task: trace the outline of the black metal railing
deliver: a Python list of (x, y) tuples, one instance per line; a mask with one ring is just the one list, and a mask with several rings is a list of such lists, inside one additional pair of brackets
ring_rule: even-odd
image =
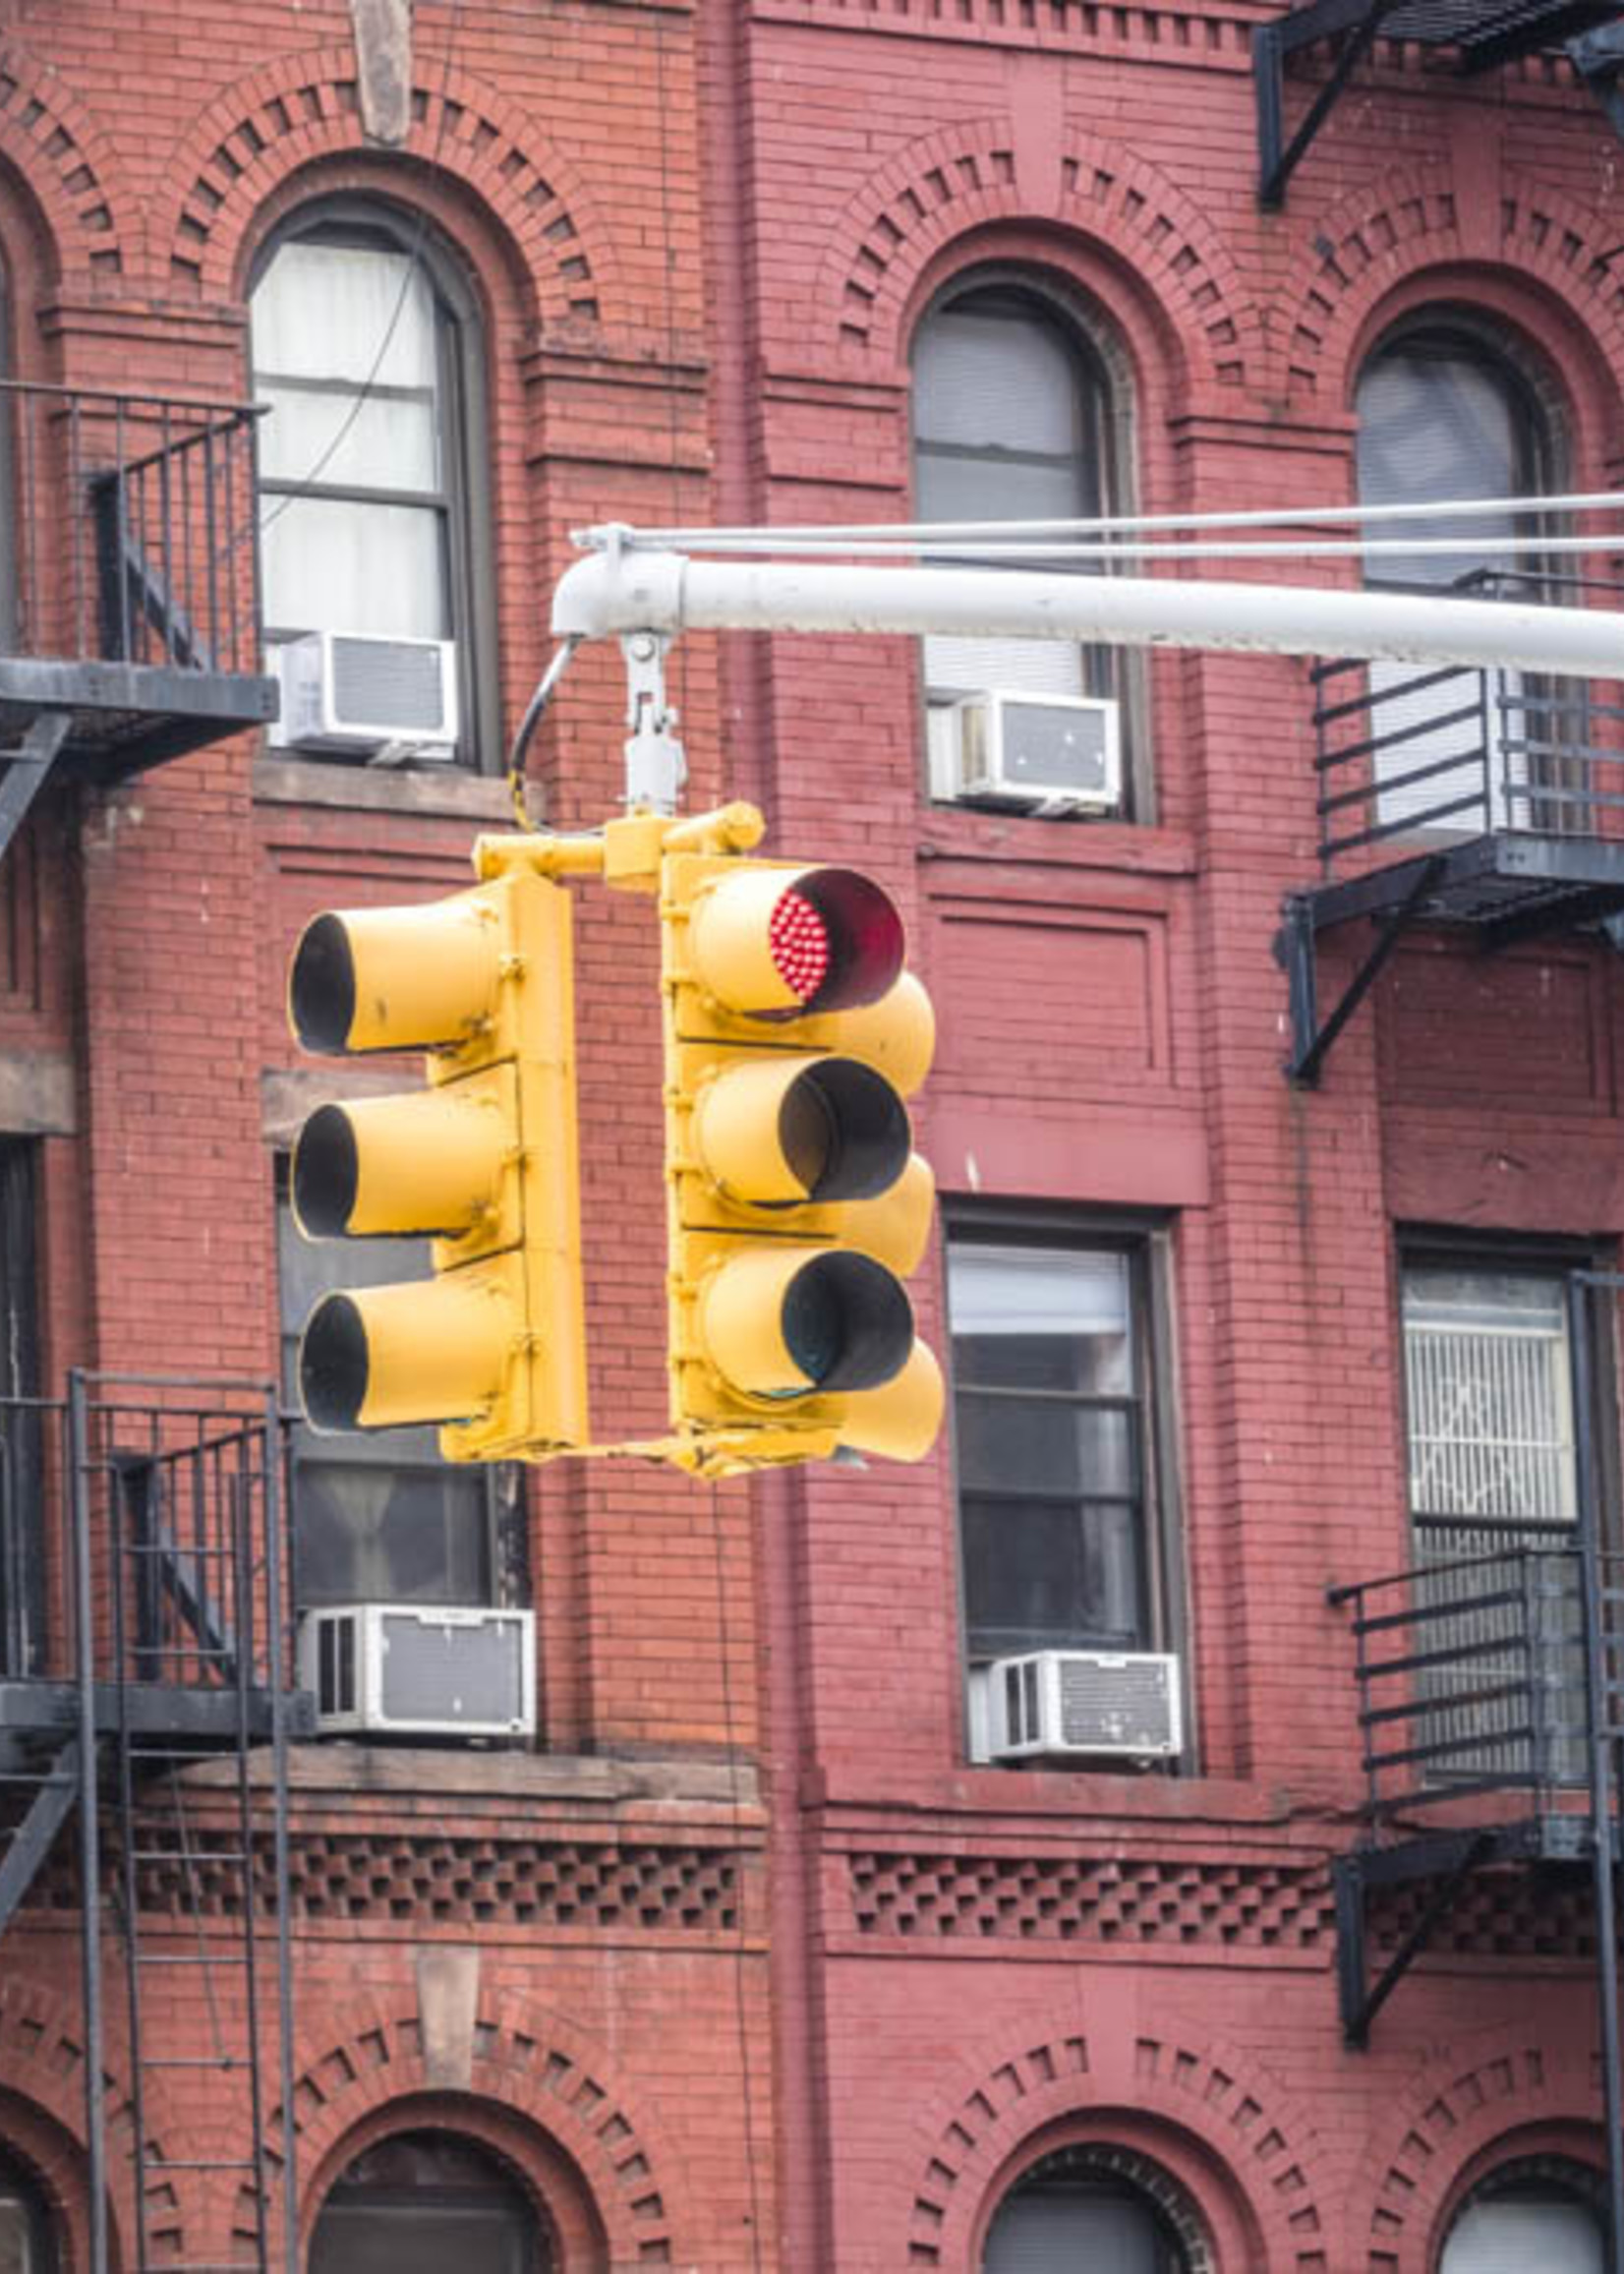
[(259, 671), (261, 642), (255, 515), (258, 411), (251, 406), (206, 404), (174, 397), (0, 380), (0, 654), (243, 674)]
[[(1624, 705), (1599, 701), (1593, 681), (1529, 672), (1342, 659), (1311, 667), (1320, 861), (1328, 876), (1339, 862), (1421, 831), (1447, 830), (1470, 835), (1508, 830), (1550, 836), (1601, 836), (1624, 827)], [(1536, 596), (1527, 577), (1477, 569), (1450, 586), (1452, 592), (1484, 599), (1526, 602)], [(1616, 606), (1618, 588), (1581, 577), (1540, 578), (1538, 595), (1575, 605), (1609, 594)], [(1435, 600), (1437, 586), (1417, 593)]]
[(0, 1678), (48, 1682), (149, 1683), (198, 1690), (288, 1688), (292, 1672), (286, 1618), (286, 1431), (269, 1391), (77, 1375), (62, 1399), (0, 1398), (0, 1585), (5, 1595)]
[[(1404, 1572), (1333, 1591), (1332, 1602), (1352, 1607), (1367, 1810), (1372, 1831), (1401, 1811), (1409, 1817), (1478, 1796), (1515, 1792), (1540, 1815), (1582, 1784), (1588, 1773), (1590, 1725), (1581, 1548), (1521, 1543), (1419, 1564)], [(1624, 1643), (1619, 1556), (1597, 1556), (1603, 1650), (1614, 1660)]]

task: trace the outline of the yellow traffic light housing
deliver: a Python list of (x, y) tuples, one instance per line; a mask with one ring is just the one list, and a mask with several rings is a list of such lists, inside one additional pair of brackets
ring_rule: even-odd
[(903, 1278), (916, 1267), (927, 1244), (935, 1186), (915, 1153), (904, 1097), (925, 1078), (934, 1029), (926, 993), (903, 969), (903, 926), (882, 888), (855, 871), (667, 849), (662, 863), (670, 1298), (670, 1391), (677, 1459), (704, 1473), (825, 1456), (844, 1447), (917, 1460), (935, 1439), (942, 1410), (941, 1374), (916, 1335)]
[(445, 1457), (462, 1461), (541, 1456), (587, 1445), (574, 1078), (571, 912), (566, 893), (548, 877), (515, 869), (448, 900), (420, 906), (321, 913), (304, 930), (289, 972), (289, 1020), (305, 1048), (335, 1054), (425, 1048), (428, 1090), (319, 1108), (299, 1135), (292, 1162), (292, 1203), (299, 1226), (312, 1238), (431, 1235), (435, 1275), (431, 1280), (327, 1295), (314, 1308), (299, 1348), (300, 1386), (312, 1425), (330, 1429), (438, 1423)]

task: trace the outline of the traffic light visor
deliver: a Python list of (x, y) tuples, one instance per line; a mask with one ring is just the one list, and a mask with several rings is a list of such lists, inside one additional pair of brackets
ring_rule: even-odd
[(518, 1317), (500, 1258), (494, 1267), (472, 1266), (449, 1277), (326, 1295), (307, 1319), (299, 1350), (300, 1388), (307, 1418), (317, 1430), (330, 1431), (462, 1421), (488, 1412), (501, 1391)]
[(457, 1240), (479, 1229), (490, 1247), (511, 1244), (518, 1236), (517, 1220), (503, 1224), (504, 1153), (514, 1113), (512, 1070), (498, 1067), (441, 1089), (319, 1106), (302, 1128), (292, 1155), (291, 1195), (296, 1221), (308, 1238), (427, 1233)]
[(474, 893), (421, 905), (323, 913), (310, 921), (298, 943), (288, 976), (289, 1020), (303, 1048), (328, 1054), (463, 1044), (489, 1023), (495, 1006), (501, 942), (490, 896)]
[(769, 1247), (746, 1249), (720, 1268), (702, 1298), (700, 1329), (707, 1356), (726, 1380), (745, 1395), (768, 1399), (878, 1387), (893, 1378), (904, 1366), (913, 1342), (913, 1314), (906, 1293), (892, 1272), (864, 1254), (839, 1250)]
[(783, 869), (748, 867), (719, 879), (694, 906), (691, 950), (698, 978), (722, 1004), (747, 1018), (778, 1019), (844, 1009), (875, 1002), (891, 988), (903, 967), (904, 940), (900, 916), (883, 889), (857, 872), (840, 868)]
[(702, 1166), (720, 1188), (737, 1202), (766, 1207), (867, 1198), (885, 1192), (901, 1175), (909, 1155), (910, 1124), (901, 1099), (883, 1077), (852, 1058), (787, 1056), (774, 1051), (727, 1070), (702, 1091), (696, 1108), (694, 1141)]

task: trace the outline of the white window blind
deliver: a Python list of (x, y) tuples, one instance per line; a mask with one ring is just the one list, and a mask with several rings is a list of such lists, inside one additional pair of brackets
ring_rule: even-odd
[(1082, 2274), (1089, 2269), (1109, 2269), (1111, 2274), (1162, 2274), (1169, 2263), (1148, 2207), (1125, 2197), (1035, 2191), (1015, 2193), (1000, 2209), (992, 2224), (983, 2260), (983, 2274)]
[(1604, 2274), (1601, 2232), (1595, 2214), (1582, 2203), (1500, 2198), (1470, 2205), (1457, 2222), (1445, 2244), (1438, 2274)]
[(949, 1298), (952, 1332), (957, 1336), (1127, 1335), (1129, 1323), (1130, 1289), (1127, 1257), (1107, 1252), (1042, 1250), (959, 1242), (949, 1250)]

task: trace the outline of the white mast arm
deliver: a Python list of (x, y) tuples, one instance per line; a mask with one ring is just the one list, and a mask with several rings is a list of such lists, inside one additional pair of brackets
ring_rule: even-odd
[(571, 565), (554, 590), (551, 627), (559, 636), (595, 638), (644, 631), (672, 635), (688, 630), (901, 634), (1003, 638), (1034, 637), (1138, 646), (1199, 647), (1325, 657), (1388, 659), (1472, 668), (1512, 668), (1589, 677), (1624, 676), (1624, 626), (1617, 612), (1477, 600), (1217, 581), (1067, 574), (950, 566), (895, 567), (767, 561), (715, 562), (620, 543), (610, 531), (607, 548)]

